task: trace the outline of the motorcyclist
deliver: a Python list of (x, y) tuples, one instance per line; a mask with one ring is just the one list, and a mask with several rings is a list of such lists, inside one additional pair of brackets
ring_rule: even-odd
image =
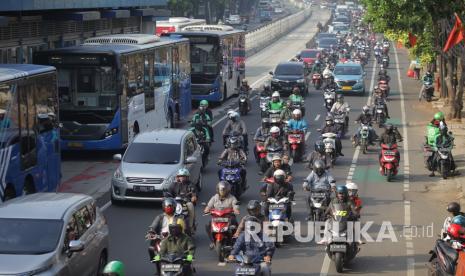
[(269, 110), (275, 110), (282, 111), (284, 107), (284, 105), (283, 100), (282, 102), (280, 98), (280, 94), (278, 91), (274, 91), (272, 94), (271, 100), (268, 102), (267, 106)]
[(245, 77), (243, 80), (242, 78), (241, 84), (240, 91), (243, 92), (248, 96), (246, 98), (248, 109), (249, 112), (251, 109), (251, 104), (249, 95), (251, 90), (252, 90), (248, 83), (248, 81)]
[(302, 113), (300, 109), (295, 109), (292, 113), (292, 119), (288, 121), (287, 127), (289, 131), (299, 130), (305, 133), (307, 131), (308, 127), (308, 125), (305, 119), (302, 118)]
[(120, 261), (112, 261), (107, 264), (106, 265), (103, 270), (102, 276), (125, 276), (125, 268), (124, 264)]
[(292, 118), (293, 104), (291, 100), (287, 100), (285, 106), (281, 112), (281, 113), (280, 117), (282, 122), (288, 121)]
[[(168, 235), (169, 231), (168, 227), (171, 223), (175, 222), (181, 225), (183, 231), (186, 229), (184, 219), (181, 217), (176, 215), (175, 213), (177, 202), (172, 198), (168, 197), (163, 200), (162, 207), (163, 213), (156, 217), (148, 228), (147, 237), (154, 235), (158, 236), (162, 239)], [(154, 245), (155, 247), (154, 241), (151, 241), (150, 246), (148, 250), (150, 259), (148, 260), (152, 261), (155, 256), (155, 250)]]
[[(382, 144), (397, 144), (397, 142), (402, 142), (402, 137), (397, 128), (395, 127), (391, 124), (386, 124), (385, 127), (385, 132), (381, 135), (379, 143), (381, 147)], [(400, 161), (400, 155), (399, 151), (396, 151), (396, 158), (399, 163)], [(381, 162), (382, 153), (381, 151), (379, 154), (379, 159)]]
[(317, 242), (319, 244), (324, 244), (328, 242), (331, 236), (332, 220), (331, 216), (335, 208), (334, 204), (340, 204), (344, 205), (344, 209), (348, 212), (349, 220), (353, 221), (357, 220), (357, 214), (355, 205), (353, 201), (349, 197), (348, 190), (346, 186), (340, 185), (336, 187), (336, 198), (332, 199), (328, 207), (325, 212), (325, 216), (330, 218), (326, 220), (325, 224), (324, 237), (321, 241)]
[(159, 254), (155, 256), (154, 261), (157, 262), (163, 258), (169, 255), (173, 254), (177, 256), (185, 256), (185, 262), (183, 265), (183, 275), (192, 275), (192, 263), (195, 252), (195, 245), (192, 238), (182, 232), (181, 225), (175, 223), (169, 224), (169, 236), (161, 242), (160, 246), (160, 250)]
[(199, 107), (192, 119), (192, 124), (199, 123), (200, 123), (209, 130), (209, 134), (212, 142), (214, 141), (214, 134), (212, 124), (213, 117), (212, 113), (210, 109), (208, 109), (208, 101), (204, 100), (202, 100), (199, 105)]
[(312, 67), (311, 73), (314, 74), (316, 73), (321, 74), (322, 72), (322, 66), (323, 68), (321, 61), (317, 59), (314, 63)]
[(385, 69), (383, 65), (381, 65), (381, 68), (378, 73), (378, 81), (384, 80), (388, 82), (388, 84), (391, 79), (389, 75), (387, 74), (387, 70)]
[(291, 182), (293, 178), (291, 168), (289, 164), (283, 164), (281, 157), (277, 155), (274, 155), (272, 159), (272, 164), (267, 170), (264, 175), (263, 181), (265, 181), (265, 180), (273, 177), (275, 171), (278, 170), (283, 170), (286, 174), (286, 182)]
[(330, 65), (328, 64), (323, 71), (323, 76), (324, 78), (329, 80), (331, 76), (332, 77), (333, 75), (331, 68), (330, 70)]
[[(440, 133), (436, 138), (435, 144), (436, 148), (448, 148), (452, 149), (454, 144), (454, 138), (451, 134), (450, 136), (447, 126), (443, 126), (445, 127), (440, 128)], [(450, 170), (454, 172), (455, 173), (456, 166), (455, 163), (452, 153), (452, 151), (450, 151), (449, 155), (451, 163), (450, 166)], [(434, 176), (434, 170), (433, 170), (430, 175)]]
[(242, 135), (244, 151), (245, 151), (246, 155), (248, 151), (248, 141), (247, 128), (245, 122), (241, 120), (238, 112), (232, 111), (234, 112), (230, 112), (228, 117), (229, 119), (225, 126), (223, 130), (223, 134), (224, 144), (226, 144), (226, 138), (234, 132), (239, 134)]
[[(325, 169), (326, 167), (322, 160), (316, 160), (313, 165), (313, 169), (303, 182), (303, 187), (304, 191), (323, 190), (329, 193), (331, 192), (331, 185), (336, 182), (333, 176)], [(307, 196), (307, 201), (308, 213), (307, 220), (312, 220), (311, 211), (311, 192)]]
[[(318, 131), (322, 134), (329, 133), (339, 134), (341, 131), (340, 127), (339, 127), (334, 124), (334, 120), (333, 117), (328, 115), (325, 119), (325, 125)], [(342, 152), (342, 145), (341, 140), (340, 138), (336, 136), (335, 139), (336, 153), (341, 156), (345, 156)]]
[[(295, 194), (292, 183), (286, 181), (286, 173), (282, 170), (276, 170), (273, 174), (273, 183), (268, 183), (266, 187), (265, 200), (265, 214), (268, 218), (269, 212), (269, 204), (267, 200), (269, 198), (276, 198), (289, 197), (289, 201), (293, 201), (294, 195)], [(292, 218), (292, 209), (291, 204), (288, 204), (286, 212), (289, 218)]]
[(431, 72), (428, 70), (422, 78), (422, 86), (420, 91), (420, 95), (423, 95), (426, 89), (426, 84), (431, 84), (431, 86), (434, 82), (434, 78)]
[(332, 115), (333, 114), (345, 113), (346, 114), (345, 121), (347, 127), (348, 125), (349, 118), (347, 113), (350, 108), (348, 104), (345, 102), (344, 101), (344, 97), (342, 94), (338, 94), (336, 98), (336, 102), (333, 105), (330, 111)]
[(375, 86), (373, 91), (371, 104), (373, 107), (372, 113), (374, 114), (376, 111), (376, 106), (379, 104), (384, 104), (384, 112), (386, 116), (387, 120), (388, 119), (390, 118), (388, 109), (386, 101), (386, 96), (378, 86)]
[(208, 128), (204, 126), (199, 122), (198, 121), (192, 123), (192, 127), (190, 129), (194, 134), (198, 142), (199, 142), (203, 143), (205, 155), (208, 156), (210, 151), (210, 147), (211, 139)]
[(352, 182), (348, 182), (345, 186), (347, 187), (348, 191), (348, 195), (350, 200), (352, 200), (355, 206), (355, 211), (358, 218), (360, 218), (360, 213), (363, 206), (362, 205), (363, 203), (361, 199), (358, 195), (358, 185)]
[(300, 93), (301, 92), (299, 87), (297, 86), (295, 86), (292, 91), (292, 93), (289, 97), (289, 99), (292, 103), (296, 103), (302, 106), (302, 104), (304, 100)]
[(247, 210), (248, 214), (242, 218), (234, 235), (235, 238), (239, 237), (239, 235), (243, 232), (245, 228), (245, 224), (249, 217), (255, 217), (263, 226), (263, 222), (267, 221), (267, 218), (261, 211), (262, 206), (258, 200), (250, 200), (247, 205)]
[[(324, 141), (319, 140), (315, 142), (314, 147), (314, 151), (311, 152), (306, 159), (308, 163), (308, 168), (312, 170), (313, 170), (313, 166), (316, 160), (321, 160), (325, 163), (324, 164), (328, 163), (326, 161), (325, 146), (323, 142)], [(325, 165), (325, 169), (329, 169), (330, 165), (326, 166)]]
[[(231, 218), (231, 225), (237, 226), (237, 221), (235, 215), (239, 215), (240, 213), (239, 207), (239, 203), (234, 195), (230, 194), (231, 188), (229, 183), (225, 181), (220, 181), (216, 186), (216, 193), (209, 201), (207, 205), (204, 210), (204, 213), (207, 214), (212, 210), (219, 210), (231, 208), (234, 212), (234, 215), (231, 215), (230, 220)], [(211, 243), (210, 244), (210, 248), (213, 248), (215, 244), (211, 232), (211, 224), (207, 222), (206, 227), (206, 231), (207, 235), (210, 239)]]
[(446, 217), (445, 221), (444, 222), (443, 227), (441, 231), (441, 234), (442, 238), (446, 238), (447, 236), (447, 230), (452, 221), (453, 218), (460, 215), (465, 217), (465, 213), (461, 212), (461, 207), (459, 203), (455, 202), (450, 202), (447, 206), (447, 212), (449, 212), (451, 216)]
[[(245, 191), (246, 187), (246, 170), (244, 167), (247, 161), (247, 156), (245, 152), (240, 148), (240, 141), (235, 137), (233, 137), (229, 139), (229, 147), (224, 150), (220, 156), (218, 162), (219, 165), (224, 162), (227, 161), (235, 162), (239, 163), (242, 167), (241, 174), (243, 188)], [(218, 172), (218, 176), (220, 179), (221, 172), (221, 168)]]
[(270, 136), (268, 136), (265, 142), (265, 146), (266, 150), (268, 147), (276, 147), (274, 148), (282, 147), (284, 152), (286, 149), (287, 151), (287, 142), (281, 135), (279, 127), (275, 126), (272, 126), (270, 130)]
[[(262, 118), (262, 122), (260, 127), (259, 127), (255, 133), (254, 137), (254, 141), (258, 141), (263, 140), (263, 142), (266, 141), (267, 137), (270, 136), (270, 129), (271, 123), (269, 118)], [(259, 161), (256, 144), (254, 147), (254, 154), (256, 162), (258, 163)]]
[[(369, 139), (369, 143), (373, 145), (373, 140), (376, 140), (378, 137), (375, 131), (372, 126), (372, 123), (374, 119), (369, 107), (369, 106), (366, 105), (362, 107), (362, 113), (356, 118), (355, 122), (361, 124), (369, 125), (369, 133), (370, 131)], [(355, 141), (359, 141), (360, 136), (359, 138), (361, 127), (362, 126), (359, 126), (352, 139), (354, 145), (355, 145)]]
[[(252, 258), (258, 257), (259, 259), (263, 258), (264, 261), (260, 260), (260, 269), (261, 275), (266, 276), (271, 276), (271, 271), (270, 267), (272, 258), (275, 250), (274, 243), (267, 241), (264, 237), (264, 232), (263, 230), (258, 233), (252, 231), (252, 230), (256, 224), (260, 224), (260, 221), (256, 218), (252, 216), (249, 216), (245, 224), (245, 231), (241, 233), (236, 241), (232, 250), (228, 258), (229, 261), (234, 261), (238, 255), (242, 252), (243, 255), (248, 256)], [(257, 235), (259, 239), (258, 241), (253, 237)]]
[(323, 89), (326, 90), (337, 90), (338, 87), (337, 86), (336, 82), (334, 80), (334, 76), (331, 76), (329, 79), (329, 80)]

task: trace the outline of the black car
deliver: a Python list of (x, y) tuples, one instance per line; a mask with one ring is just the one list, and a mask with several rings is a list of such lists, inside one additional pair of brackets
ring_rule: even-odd
[(318, 45), (317, 49), (320, 50), (330, 50), (332, 46), (337, 46), (338, 44), (338, 39), (336, 38), (322, 38), (318, 41)]
[(281, 96), (289, 96), (295, 86), (299, 86), (302, 95), (306, 95), (308, 92), (308, 81), (303, 62), (283, 62), (278, 64), (274, 71), (269, 73), (273, 76), (271, 82), (271, 91), (276, 91), (280, 92)]

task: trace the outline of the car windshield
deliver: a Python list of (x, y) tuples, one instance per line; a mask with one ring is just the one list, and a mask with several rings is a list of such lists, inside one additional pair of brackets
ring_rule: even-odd
[(334, 73), (336, 75), (361, 75), (362, 73), (362, 71), (360, 67), (356, 66), (340, 66), (335, 68)]
[(337, 44), (337, 39), (322, 39), (321, 41), (320, 39), (319, 46), (321, 48), (328, 48), (332, 45), (337, 45), (338, 43)]
[(318, 40), (320, 40), (324, 38), (329, 38), (336, 37), (336, 35), (335, 34), (327, 33), (320, 33), (318, 36)]
[(342, 25), (338, 25), (334, 26), (334, 31), (348, 31), (349, 27), (348, 29), (348, 26)]
[(299, 63), (294, 64), (296, 65), (280, 65), (276, 68), (275, 73), (275, 75), (303, 75), (303, 66)]
[(55, 250), (61, 235), (61, 233), (63, 226), (63, 221), (59, 220), (39, 219), (27, 219), (5, 218), (0, 218), (0, 254), (36, 255), (49, 253)]
[(124, 162), (129, 163), (159, 164), (178, 164), (180, 160), (180, 144), (150, 143), (132, 143), (127, 150), (124, 156)]
[(301, 53), (301, 57), (304, 58), (316, 58), (316, 57), (319, 52), (317, 51), (302, 51)]

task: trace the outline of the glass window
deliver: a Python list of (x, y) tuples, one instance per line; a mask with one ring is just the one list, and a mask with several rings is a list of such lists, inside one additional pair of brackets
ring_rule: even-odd
[(190, 62), (189, 45), (186, 43), (182, 43), (179, 48), (180, 68), (180, 72), (181, 76), (179, 76), (183, 79), (186, 79), (190, 77), (190, 70), (191, 70), (190, 66)]
[(152, 54), (147, 54), (145, 55), (144, 66), (144, 81), (145, 111), (146, 113), (152, 110), (154, 110), (155, 106), (155, 101), (153, 85), (153, 79), (154, 69), (151, 65), (154, 61), (154, 55)]
[(77, 240), (79, 240), (80, 236), (79, 233), (79, 229), (77, 221), (74, 215), (70, 218), (70, 219), (68, 223), (67, 223), (65, 236), (64, 239), (64, 250), (66, 250), (70, 247), (69, 246), (70, 241)]
[(36, 87), (34, 95), (36, 106), (37, 116), (39, 124), (38, 125), (38, 129), (40, 133), (51, 130), (58, 125), (56, 110), (57, 111), (56, 84), (56, 80), (54, 75), (50, 74), (35, 78)]
[(15, 125), (18, 126), (17, 109), (14, 103), (16, 102), (13, 91), (14, 86), (9, 84), (0, 84), (0, 131), (3, 129), (11, 128)]
[(193, 155), (195, 151), (196, 146), (195, 143), (194, 139), (191, 137), (187, 139), (186, 144), (186, 157), (189, 157)]
[(92, 226), (93, 222), (94, 222), (92, 217), (91, 212), (87, 207), (86, 205), (79, 210), (74, 215), (78, 224), (78, 226), (80, 230), (80, 236), (81, 236)]
[(36, 255), (48, 253), (54, 251), (60, 238), (63, 225), (62, 220), (32, 219), (0, 218), (0, 245), (0, 254)]
[(218, 63), (222, 56), (221, 54), (221, 50), (219, 47), (219, 43), (218, 39), (211, 38), (205, 43), (192, 43), (190, 48), (191, 60), (191, 66), (192, 74), (209, 74), (218, 75), (220, 67)]
[(162, 88), (162, 92), (167, 93), (169, 89), (171, 82), (172, 74), (171, 70), (172, 66), (171, 61), (171, 48), (167, 47), (162, 47), (164, 48), (159, 48), (155, 50), (154, 69), (155, 74), (154, 75), (154, 82), (156, 88)]
[(141, 53), (137, 53), (126, 56), (126, 62), (128, 67), (127, 70), (127, 90), (130, 97), (138, 94), (143, 93), (143, 89), (144, 85), (143, 86), (144, 72), (144, 55)]
[(180, 144), (150, 143), (132, 143), (127, 150), (124, 156), (123, 161), (129, 163), (135, 163), (158, 164), (178, 164), (180, 160)]
[(275, 75), (303, 75), (303, 66), (299, 63), (296, 64), (298, 65), (282, 65), (277, 67), (275, 73)]

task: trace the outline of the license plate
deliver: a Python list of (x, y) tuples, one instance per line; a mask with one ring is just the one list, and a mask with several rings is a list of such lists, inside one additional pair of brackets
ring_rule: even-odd
[(347, 91), (353, 90), (352, 89), (352, 87), (350, 86), (344, 86), (343, 85), (342, 90)]
[(301, 135), (299, 134), (291, 134), (289, 135), (291, 138), (300, 139), (301, 137)]
[(318, 198), (322, 198), (326, 197), (326, 194), (324, 193), (311, 193), (311, 197)]
[(154, 190), (154, 187), (150, 186), (134, 186), (133, 188), (135, 192), (150, 192)]
[(84, 146), (82, 143), (78, 142), (69, 142), (68, 145), (69, 148), (83, 148)]
[(229, 218), (219, 217), (215, 217), (217, 218), (213, 218), (212, 221), (215, 222), (221, 222), (226, 223), (224, 222), (229, 222)]
[(243, 267), (239, 267), (238, 269), (237, 267), (236, 274), (239, 275), (256, 275), (256, 270), (255, 268)]
[(333, 252), (346, 252), (346, 245), (344, 244), (331, 244), (330, 247), (330, 251)]
[(285, 205), (283, 204), (271, 204), (269, 207), (269, 209), (284, 209), (285, 207)]
[(424, 156), (432, 156), (433, 154), (434, 153), (430, 151), (426, 151), (425, 153), (424, 151)]
[(394, 156), (395, 154), (395, 152), (391, 151), (386, 151), (385, 150), (384, 155), (389, 156)]
[(168, 272), (178, 272), (181, 268), (181, 264), (163, 264), (161, 268), (163, 271)]

